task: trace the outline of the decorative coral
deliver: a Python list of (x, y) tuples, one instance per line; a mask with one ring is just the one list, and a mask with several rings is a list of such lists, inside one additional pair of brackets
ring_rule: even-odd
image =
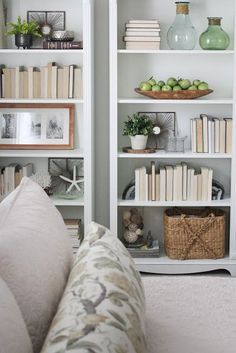
[(126, 210), (123, 214), (123, 223), (125, 230), (123, 236), (124, 239), (127, 244), (131, 244), (140, 243), (144, 234), (143, 230), (143, 219), (138, 209), (134, 208), (127, 211)]

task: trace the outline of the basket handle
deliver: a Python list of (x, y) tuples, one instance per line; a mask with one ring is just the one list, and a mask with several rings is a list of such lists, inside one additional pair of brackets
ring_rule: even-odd
[(215, 258), (217, 258), (217, 257), (214, 251), (202, 240), (201, 235), (203, 235), (207, 230), (215, 221), (216, 220), (214, 214), (210, 214), (210, 216), (205, 224), (204, 224), (195, 232), (194, 233), (186, 220), (186, 216), (185, 215), (181, 215), (180, 223), (184, 226), (186, 233), (191, 235), (188, 243), (185, 249), (182, 253), (181, 256), (181, 260), (185, 260), (195, 242), (198, 241), (203, 248)]
[[(205, 207), (200, 214), (201, 217), (210, 217), (215, 216), (214, 212), (209, 207)], [(187, 216), (183, 209), (178, 207), (174, 207), (174, 209), (178, 215), (179, 214), (180, 216), (185, 215), (187, 218)]]

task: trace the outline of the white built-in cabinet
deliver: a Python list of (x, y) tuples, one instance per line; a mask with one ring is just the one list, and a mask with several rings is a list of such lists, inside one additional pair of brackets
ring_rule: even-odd
[(21, 0), (6, 0), (5, 5), (7, 8), (7, 21), (16, 21), (18, 15), (26, 18), (27, 10), (38, 11), (66, 11), (66, 29), (75, 31), (75, 40), (83, 40), (83, 50), (46, 50), (40, 49), (18, 50), (14, 44), (14, 38), (8, 38), (7, 49), (0, 49), (0, 64), (4, 64), (9, 67), (22, 66), (46, 66), (48, 62), (55, 62), (62, 65), (66, 65), (75, 64), (82, 68), (83, 74), (83, 99), (58, 99), (54, 100), (50, 99), (0, 99), (0, 103), (71, 103), (75, 105), (75, 148), (71, 150), (0, 150), (0, 165), (6, 165), (13, 162), (17, 162), (21, 164), (32, 162), (36, 171), (41, 170), (47, 171), (48, 165), (48, 158), (80, 158), (84, 160), (84, 197), (80, 199), (72, 200), (59, 199), (52, 197), (54, 203), (62, 214), (64, 218), (82, 218), (85, 228), (94, 218), (94, 179), (93, 160), (94, 156), (93, 119), (93, 104), (94, 100), (93, 93), (93, 9), (94, 5), (93, 0), (52, 0), (48, 1), (44, 0), (39, 1)]
[[(172, 274), (201, 272), (219, 269), (225, 269), (236, 277), (236, 130), (233, 127), (233, 155), (223, 154), (190, 153), (190, 119), (196, 117), (203, 113), (224, 118), (235, 118), (236, 91), (235, 78), (236, 57), (235, 52), (235, 0), (222, 0), (192, 0), (190, 4), (190, 13), (192, 21), (199, 36), (207, 27), (207, 16), (223, 16), (222, 26), (229, 33), (231, 41), (230, 47), (224, 51), (203, 51), (198, 44), (194, 50), (180, 51), (169, 50), (166, 39), (167, 31), (175, 16), (175, 4), (173, 0), (110, 0), (109, 16), (110, 20), (110, 48), (109, 52), (110, 64), (110, 226), (113, 233), (122, 238), (123, 229), (122, 224), (122, 212), (135, 206), (143, 212), (145, 231), (152, 230), (152, 235), (158, 238), (163, 246), (163, 213), (165, 209), (173, 206), (190, 207), (203, 207), (208, 206), (220, 208), (226, 211), (227, 217), (226, 254), (225, 258), (218, 260), (190, 260), (182, 261), (170, 260), (162, 251), (159, 258), (135, 258), (138, 270), (146, 272)], [(214, 177), (224, 185), (226, 193), (224, 200), (205, 202), (201, 201), (195, 202), (189, 201), (181, 202), (125, 201), (121, 199), (122, 192), (134, 175), (135, 167), (148, 166), (153, 159), (159, 165), (176, 164), (183, 161), (194, 167), (208, 166), (214, 169)], [(163, 153), (133, 155), (122, 153), (122, 147), (129, 145), (128, 137), (122, 135), (123, 122), (133, 112), (176, 112), (178, 129), (183, 136), (187, 136), (185, 153)], [(161, 80), (165, 80), (169, 77), (184, 77), (192, 79), (199, 78), (208, 82), (210, 87), (214, 89), (214, 93), (206, 97), (194, 100), (152, 100), (138, 95), (133, 91), (140, 81), (145, 80), (152, 76)], [(125, 23), (131, 19), (159, 19), (161, 28), (161, 51), (155, 51), (125, 50), (123, 39), (125, 32)]]

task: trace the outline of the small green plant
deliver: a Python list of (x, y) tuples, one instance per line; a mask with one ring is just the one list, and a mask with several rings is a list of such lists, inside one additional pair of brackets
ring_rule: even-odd
[(22, 20), (20, 16), (18, 16), (17, 21), (16, 23), (12, 22), (8, 23), (9, 29), (7, 32), (7, 35), (9, 35), (26, 34), (38, 37), (41, 37), (40, 28), (38, 24), (34, 21), (27, 22), (26, 20)]
[(153, 133), (154, 126), (155, 126), (149, 116), (145, 115), (132, 114), (134, 115), (130, 116), (132, 117), (128, 116), (128, 120), (124, 122), (124, 124), (123, 135), (134, 136), (139, 135), (143, 135), (147, 136)]

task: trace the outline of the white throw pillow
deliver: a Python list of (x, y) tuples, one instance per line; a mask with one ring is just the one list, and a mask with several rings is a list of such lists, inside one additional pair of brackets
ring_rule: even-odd
[(39, 185), (27, 178), (23, 178), (21, 183), (14, 192), (9, 195), (0, 205), (0, 275), (4, 280), (14, 295), (24, 318), (32, 341), (33, 347), (35, 353), (39, 352), (43, 343), (63, 292), (72, 264), (72, 254), (66, 228), (60, 214), (46, 194)]
[(4, 281), (0, 277), (0, 353), (33, 353), (32, 346), (28, 332), (21, 313), (19, 308), (12, 294)]

